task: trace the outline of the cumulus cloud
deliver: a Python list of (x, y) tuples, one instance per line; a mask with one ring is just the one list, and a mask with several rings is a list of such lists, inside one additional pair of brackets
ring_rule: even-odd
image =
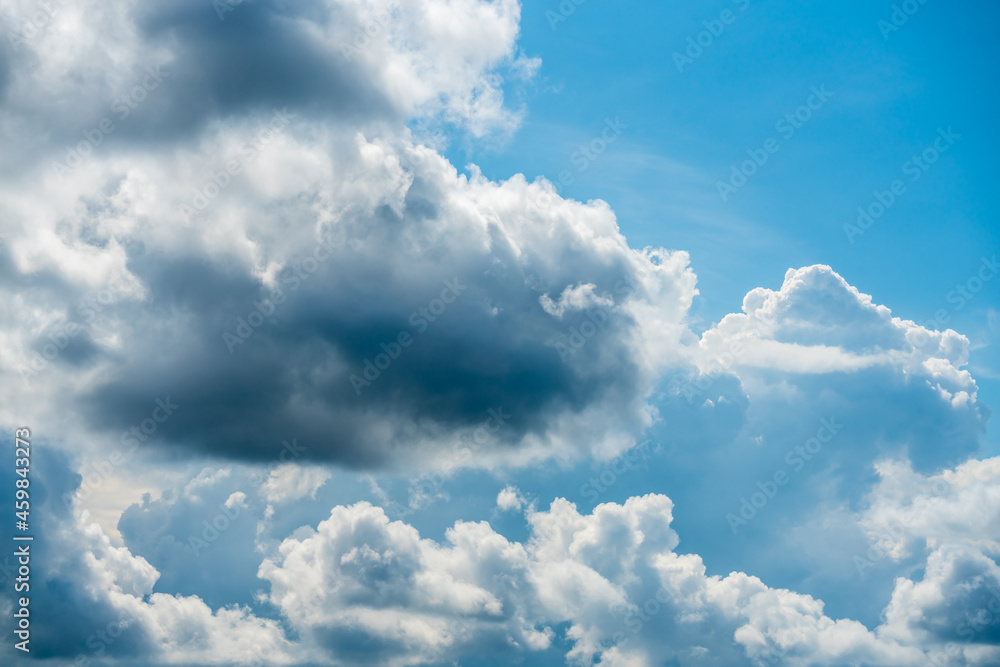
[(828, 619), (820, 601), (785, 590), (769, 588), (756, 578), (735, 572), (723, 578), (708, 576), (699, 556), (674, 553), (679, 537), (670, 527), (672, 503), (664, 496), (631, 497), (624, 505), (603, 504), (584, 516), (569, 502), (557, 498), (548, 510), (529, 513), (530, 539), (524, 544), (510, 542), (483, 523), (459, 523), (447, 531), (447, 545), (424, 539), (409, 525), (389, 521), (382, 511), (365, 503), (338, 508), (309, 535), (283, 541), (278, 558), (265, 560), (259, 573), (272, 584), (271, 598), (296, 629), (326, 649), (331, 660), (352, 664), (372, 659), (371, 653), (352, 655), (358, 637), (366, 637), (380, 664), (401, 664), (454, 660), (472, 652), (514, 650), (527, 653), (548, 650), (557, 627), (563, 626), (570, 648), (563, 658), (570, 664), (619, 664), (652, 665), (677, 660), (684, 664), (766, 664), (815, 665), (864, 664), (907, 665), (925, 657), (923, 650), (883, 638), (854, 621)]
[[(567, 200), (545, 179), (490, 181), (474, 165), (461, 174), (440, 154), (442, 126), (474, 140), (512, 132), (522, 115), (504, 100), (504, 86), (530, 77), (539, 62), (517, 51), (521, 5), (515, 0), (328, 0), (307, 5), (268, 0), (212, 4), (196, 0), (55, 3), (45, 25), (28, 35), (22, 20), (36, 9), (30, 0), (0, 2), (0, 19), (16, 38), (0, 57), (0, 172), (0, 220), (0, 423), (38, 423), (58, 435), (39, 467), (38, 626), (39, 658), (109, 657), (124, 664), (421, 664), (481, 656), (601, 665), (911, 665), (941, 655), (954, 665), (997, 662), (998, 462), (974, 460), (989, 415), (967, 366), (969, 339), (901, 320), (825, 265), (788, 270), (780, 289), (752, 289), (741, 307), (697, 337), (687, 326), (697, 281), (683, 250), (630, 248), (606, 202)], [(438, 539), (366, 502), (331, 500), (333, 467), (392, 473), (440, 470), (429, 493), (418, 483), (408, 510), (413, 513), (467, 467), (516, 474), (553, 459), (566, 467), (627, 452), (646, 433), (667, 462), (649, 470), (659, 493), (624, 492), (587, 513), (560, 496), (544, 510), (518, 480), (482, 501), (497, 524), (523, 521), (518, 539), (483, 521), (456, 521)], [(131, 464), (204, 470), (123, 505), (117, 545), (68, 496), (80, 485), (76, 461), (104, 461), (122, 477)], [(817, 592), (867, 589), (886, 592), (865, 598), (882, 618), (866, 624), (832, 611)], [(841, 575), (858, 543), (866, 567), (846, 584)], [(680, 552), (680, 525), (701, 527), (687, 542), (708, 549)], [(596, 477), (618, 481), (621, 459)]]
[[(695, 282), (684, 252), (629, 249), (607, 204), (564, 201), (546, 181), (489, 182), (475, 170), (465, 176), (402, 127), (403, 121), (442, 117), (477, 134), (513, 122), (502, 102), (500, 72), (507, 65), (520, 74), (532, 68), (514, 55), (521, 6), (513, 0), (415, 0), (392, 4), (332, 1), (306, 9), (268, 1), (227, 5), (221, 16), (201, 2), (58, 6), (50, 25), (19, 48), (5, 119), (12, 137), (43, 136), (25, 126), (68, 118), (86, 128), (99, 127), (106, 103), (137, 76), (146, 81), (141, 103), (101, 140), (84, 138), (87, 154), (68, 159), (56, 128), (50, 145), (24, 147), (47, 159), (4, 181), (0, 211), (12, 232), (0, 252), (0, 287), (11, 305), (3, 357), (7, 377), (35, 395), (28, 408), (41, 418), (88, 424), (94, 437), (115, 437), (150, 418), (154, 399), (171, 399), (182, 406), (152, 433), (138, 434), (144, 445), (253, 460), (269, 459), (275, 444), (292, 435), (308, 443), (308, 458), (357, 466), (436, 465), (472, 438), (491, 409), (513, 415), (476, 459), (482, 465), (622, 451), (656, 415), (646, 398), (658, 369), (675, 360)], [(69, 386), (73, 411), (47, 403), (54, 385)], [(162, 64), (162, 81), (146, 71)]]
[[(454, 450), (495, 409), (512, 414), (483, 463), (505, 457), (572, 456), (587, 432), (590, 450), (621, 451), (653, 419), (646, 398), (657, 369), (677, 356), (684, 314), (695, 290), (685, 253), (630, 250), (605, 203), (580, 204), (554, 196), (551, 185), (516, 177), (501, 184), (458, 175), (444, 160), (423, 148), (404, 149), (421, 163), (415, 170), (400, 162), (402, 148), (354, 137), (322, 144), (289, 135), (258, 156), (244, 178), (213, 202), (215, 218), (206, 223), (179, 224), (180, 212), (202, 168), (133, 160), (125, 173), (110, 164), (72, 174), (62, 190), (70, 208), (104, 190), (94, 218), (84, 214), (62, 240), (42, 232), (65, 216), (57, 202), (50, 211), (36, 210), (37, 225), (9, 245), (23, 280), (38, 286), (14, 356), (19, 380), (43, 388), (73, 376), (78, 409), (89, 424), (122, 432), (149, 416), (154, 398), (168, 396), (182, 405), (151, 441), (250, 459), (271, 457), (273, 445), (292, 433), (310, 446), (306, 456), (358, 465), (414, 461), (418, 450)], [(86, 290), (64, 288), (69, 278), (62, 275), (50, 289), (42, 276), (59, 271), (54, 258), (16, 259), (23, 253), (83, 254), (75, 262), (103, 252), (81, 240), (82, 235), (98, 236), (113, 252), (106, 266), (133, 276), (147, 296), (141, 300), (122, 295), (89, 324), (71, 311)], [(46, 345), (45, 328), (68, 320), (80, 324), (90, 354), (75, 363), (61, 355), (37, 372), (24, 366)], [(601, 298), (573, 318), (546, 313), (539, 297), (561, 294), (585, 275)], [(336, 173), (353, 173), (352, 179), (323, 179)], [(307, 178), (271, 178), (278, 171)], [(29, 205), (25, 194), (10, 203)], [(141, 209), (149, 221), (136, 224)]]
[(27, 137), (48, 137), (56, 146), (74, 145), (108, 119), (113, 125), (100, 131), (114, 145), (189, 137), (215, 120), (286, 105), (309, 116), (356, 124), (397, 124), (409, 118), (439, 118), (465, 127), (474, 137), (515, 128), (520, 114), (505, 109), (501, 87), (504, 70), (519, 78), (537, 67), (537, 62), (516, 53), (521, 5), (514, 0), (461, 0), (326, 1), (302, 6), (269, 0), (234, 3), (175, 2), (55, 3), (41, 29), (25, 28), (40, 8), (28, 0), (8, 0), (3, 5), (4, 33), (12, 39), (10, 58), (5, 60), (3, 124), (14, 142), (6, 158), (39, 159), (38, 142)]
[[(336, 506), (316, 527), (302, 526), (255, 557), (267, 491), (246, 486), (245, 470), (208, 468), (157, 500), (147, 499), (124, 514), (120, 528), (130, 547), (115, 547), (85, 515), (61, 503), (62, 492), (79, 483), (64, 460), (54, 453), (54, 462), (43, 459), (38, 483), (50, 488), (44, 505), (46, 550), (38, 562), (49, 590), (75, 590), (75, 595), (40, 599), (52, 613), (83, 619), (78, 630), (63, 631), (58, 656), (91, 655), (87, 641), (122, 660), (192, 664), (386, 664), (435, 664), (483, 654), (514, 660), (533, 655), (568, 664), (656, 665), (666, 663), (709, 665), (908, 665), (936, 659), (941, 664), (993, 664), (1000, 575), (990, 556), (996, 546), (977, 540), (992, 520), (997, 461), (970, 462), (927, 479), (905, 467), (882, 466), (883, 483), (874, 490), (862, 523), (919, 505), (921, 521), (907, 524), (930, 545), (921, 580), (899, 577), (880, 626), (871, 630), (855, 620), (830, 616), (820, 599), (770, 585), (740, 570), (724, 576), (712, 575), (699, 555), (677, 551), (682, 538), (672, 526), (675, 504), (660, 493), (633, 497), (622, 503), (601, 503), (589, 515), (560, 497), (545, 510), (528, 507), (526, 540), (512, 541), (485, 522), (456, 522), (439, 542), (422, 536), (414, 526), (389, 519), (383, 510), (366, 503)], [(204, 597), (180, 592), (185, 581), (162, 585), (161, 567), (173, 574), (203, 570), (209, 578), (221, 571), (243, 591), (253, 590), (252, 574), (264, 581), (267, 593), (251, 603), (235, 607), (207, 601), (240, 597), (202, 581)], [(224, 522), (225, 540), (209, 538), (207, 550), (170, 562), (157, 546), (177, 542), (176, 536), (214, 523), (235, 507), (243, 514)], [(952, 525), (956, 503), (985, 503), (985, 519), (970, 515), (965, 528)], [(93, 639), (98, 631), (126, 624), (113, 643)], [(509, 485), (501, 490), (497, 503), (508, 505), (524, 493)], [(256, 569), (249, 576), (231, 556), (245, 552)], [(152, 555), (153, 561), (134, 555), (133, 547)], [(84, 616), (83, 606), (103, 611)]]
[[(32, 656), (70, 661), (85, 660), (148, 664), (152, 661), (179, 664), (250, 664), (260, 660), (262, 650), (280, 656), (279, 664), (301, 662), (276, 621), (256, 617), (246, 605), (229, 604), (212, 609), (199, 596), (170, 594), (153, 591), (161, 575), (146, 559), (133, 555), (128, 548), (113, 546), (100, 527), (91, 522), (86, 512), (62, 502), (62, 494), (79, 485), (79, 477), (73, 474), (64, 455), (37, 448), (32, 467), (32, 514), (39, 539), (31, 543), (31, 569), (29, 594), (33, 621), (31, 642)], [(4, 585), (0, 605), (5, 611), (13, 609), (14, 589)], [(12, 662), (23, 657), (5, 641), (0, 654)], [(13, 489), (14, 474), (8, 468), (1, 477)], [(13, 499), (3, 499), (3, 509), (13, 512)], [(10, 625), (11, 613), (5, 613), (5, 629)], [(202, 487), (207, 476), (195, 481)], [(10, 528), (3, 533), (10, 543)]]
[(866, 499), (867, 505), (860, 517), (861, 523), (885, 555), (897, 561), (922, 550), (925, 545), (933, 547), (946, 543), (966, 543), (993, 554), (1000, 554), (1000, 543), (995, 539), (1000, 529), (1000, 459), (995, 457), (983, 460), (972, 460), (928, 476), (914, 472), (909, 462), (888, 460), (877, 463), (878, 482)]
[(501, 511), (518, 511), (526, 504), (526, 500), (518, 489), (515, 487), (508, 485), (498, 493), (496, 501), (497, 508)]
[(730, 386), (719, 382), (723, 377), (738, 380), (742, 391), (758, 406), (745, 412), (751, 434), (767, 436), (782, 421), (776, 417), (784, 412), (786, 429), (797, 412), (810, 420), (833, 415), (852, 432), (828, 453), (844, 466), (866, 468), (879, 457), (906, 456), (921, 470), (939, 469), (951, 460), (967, 458), (978, 452), (990, 411), (977, 397), (977, 385), (968, 370), (969, 339), (951, 330), (933, 331), (893, 316), (888, 308), (877, 304), (828, 267), (819, 265), (788, 271), (780, 290), (757, 288), (744, 298), (742, 313), (729, 314), (703, 334), (691, 357), (700, 373), (680, 386), (678, 393), (695, 403), (732, 399)]
[(995, 539), (1000, 503), (1000, 461), (994, 459), (972, 460), (929, 476), (914, 472), (908, 462), (886, 461), (878, 465), (879, 479), (858, 519), (871, 540), (871, 548), (854, 558), (860, 572), (867, 575), (884, 568), (887, 564), (916, 562), (922, 571), (920, 578), (905, 576), (897, 577), (881, 630), (884, 635), (908, 643), (934, 647), (931, 655), (936, 664), (992, 664), (1000, 658), (1000, 570), (996, 563), (1000, 547)]

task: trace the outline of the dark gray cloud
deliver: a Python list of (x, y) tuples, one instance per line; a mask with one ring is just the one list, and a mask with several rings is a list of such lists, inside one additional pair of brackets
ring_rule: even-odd
[(42, 139), (57, 149), (89, 141), (95, 150), (107, 154), (196, 139), (209, 123), (244, 117), (267, 117), (279, 109), (318, 120), (349, 123), (357, 125), (402, 121), (401, 110), (385, 96), (370, 73), (347, 60), (340, 50), (318, 43), (305, 26), (309, 25), (325, 32), (331, 23), (347, 24), (354, 19), (333, 3), (318, 11), (319, 4), (299, 7), (282, 2), (245, 2), (220, 20), (211, 2), (193, 0), (178, 3), (160, 2), (138, 4), (129, 11), (127, 29), (137, 31), (143, 47), (133, 62), (118, 66), (118, 72), (84, 58), (62, 75), (87, 84), (74, 92), (66, 85), (51, 86), (37, 79), (38, 56), (30, 51), (31, 41), (14, 57), (21, 79), (17, 96), (3, 100), (11, 75), (11, 58), (0, 54), (0, 102), (10, 114), (25, 118), (29, 128), (33, 118), (46, 121), (36, 132), (27, 128), (11, 140), (23, 161), (49, 157), (38, 145)]
[[(524, 271), (507, 252), (472, 254), (414, 276), (387, 276), (413, 258), (391, 229), (410, 223), (398, 218), (383, 225), (370, 221), (367, 242), (400, 263), (374, 265), (345, 248), (313, 273), (297, 273), (293, 266), (279, 276), (284, 300), (270, 308), (276, 293), (234, 269), (193, 258), (166, 259), (142, 254), (130, 260), (130, 268), (150, 290), (142, 306), (122, 306), (124, 349), (104, 353), (117, 370), (80, 400), (92, 427), (123, 432), (149, 417), (155, 398), (168, 396), (181, 406), (148, 441), (166, 447), (185, 446), (206, 454), (260, 460), (272, 459), (282, 440), (295, 435), (310, 448), (307, 456), (355, 465), (383, 463), (394, 454), (408, 459), (428, 434), (475, 428), (496, 408), (513, 415), (495, 441), (513, 447), (529, 433), (544, 437), (555, 415), (578, 412), (613, 395), (616, 403), (636, 399), (638, 368), (629, 348), (623, 341), (635, 324), (625, 315), (595, 310), (589, 313), (601, 323), (572, 364), (564, 360), (556, 343), (569, 340), (568, 330), (590, 320), (586, 310), (563, 323), (545, 312), (538, 301), (543, 292), (528, 285)], [(269, 316), (245, 341), (235, 339), (257, 302)], [(614, 275), (623, 276), (626, 266), (595, 278), (601, 292), (614, 292)], [(382, 344), (399, 355), (375, 378), (373, 365), (389, 361)], [(437, 316), (442, 291), (453, 301)], [(395, 436), (376, 436), (381, 426), (392, 426)], [(398, 345), (401, 333), (409, 336), (409, 346)]]
[(281, 108), (334, 119), (338, 117), (398, 119), (398, 113), (363, 69), (347, 61), (341, 52), (319, 43), (306, 28), (310, 25), (323, 32), (332, 24), (349, 25), (355, 20), (336, 3), (292, 3), (279, 0), (241, 3), (219, 17), (212, 4), (195, 0), (145, 3), (135, 6), (135, 21), (147, 45), (167, 48), (176, 56), (164, 69), (169, 72), (163, 97), (137, 117), (144, 130), (169, 137), (200, 126), (205, 120)]

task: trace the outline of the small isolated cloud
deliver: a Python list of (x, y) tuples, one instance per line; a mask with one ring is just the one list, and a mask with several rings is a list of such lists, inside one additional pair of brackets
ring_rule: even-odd
[(297, 464), (291, 463), (282, 465), (272, 471), (262, 486), (267, 501), (271, 503), (281, 503), (299, 500), (307, 496), (314, 499), (318, 490), (331, 476), (330, 472), (321, 468), (301, 466)]
[(508, 485), (498, 493), (496, 501), (497, 508), (501, 511), (519, 511), (525, 505), (526, 501), (519, 490), (515, 487)]

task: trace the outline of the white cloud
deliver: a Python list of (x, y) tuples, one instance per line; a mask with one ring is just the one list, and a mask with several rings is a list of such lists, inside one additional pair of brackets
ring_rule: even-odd
[(498, 493), (496, 501), (497, 507), (500, 511), (519, 511), (525, 505), (526, 501), (518, 489), (515, 487), (508, 485)]
[(278, 559), (266, 559), (259, 574), (272, 583), (271, 597), (296, 628), (327, 650), (330, 658), (348, 663), (374, 659), (372, 655), (346, 656), (348, 638), (369, 637), (377, 660), (384, 664), (415, 664), (427, 659), (456, 660), (465, 652), (481, 653), (503, 635), (507, 650), (534, 651), (548, 649), (556, 624), (569, 623), (566, 635), (572, 646), (565, 658), (571, 664), (661, 664), (675, 659), (703, 664), (752, 664), (831, 665), (859, 662), (884, 665), (907, 665), (924, 658), (923, 650), (873, 634), (857, 621), (830, 619), (823, 614), (823, 602), (785, 590), (771, 589), (755, 578), (737, 572), (724, 577), (708, 576), (699, 556), (674, 554), (679, 539), (670, 527), (672, 503), (664, 495), (630, 498), (624, 505), (602, 504), (590, 515), (580, 515), (572, 504), (558, 498), (547, 511), (528, 513), (532, 536), (525, 545), (509, 542), (484, 523), (459, 523), (447, 531), (447, 546), (422, 539), (412, 527), (388, 520), (381, 510), (364, 503), (338, 508), (308, 536), (283, 541)]
[[(175, 150), (168, 161), (154, 155), (101, 159), (58, 182), (53, 178), (3, 199), (10, 210), (33, 210), (32, 219), (8, 243), (15, 256), (30, 247), (37, 257), (20, 268), (30, 281), (57, 274), (59, 289), (40, 289), (33, 299), (36, 314), (19, 323), (9, 374), (19, 384), (31, 383), (37, 401), (20, 400), (40, 419), (57, 408), (45, 402), (53, 382), (70, 386), (85, 412), (78, 422), (124, 431), (146, 416), (165, 385), (183, 406), (153, 439), (254, 456), (290, 431), (311, 445), (307, 457), (379, 464), (439, 466), (474, 438), (489, 409), (507, 411), (513, 418), (494, 438), (517, 447), (489, 445), (468, 461), (485, 466), (555, 457), (569, 460), (589, 451), (611, 456), (629, 447), (656, 415), (646, 398), (658, 373), (681, 358), (680, 341), (690, 335), (683, 323), (696, 284), (684, 252), (630, 250), (607, 204), (565, 201), (544, 181), (529, 184), (520, 175), (501, 183), (460, 175), (439, 155), (399, 139), (367, 139), (353, 134), (316, 137), (308, 125), (292, 126), (259, 153), (202, 214), (187, 222), (181, 211), (253, 126), (234, 124), (208, 136), (204, 148)], [(110, 249), (128, 244), (135, 252), (108, 261), (108, 272), (125, 272), (142, 287), (145, 299), (115, 302), (89, 322), (81, 322), (75, 306), (87, 293), (60, 267), (67, 252), (85, 264), (97, 250), (83, 238), (101, 238)], [(45, 343), (45, 325), (58, 320), (80, 324), (73, 353), (63, 352), (39, 371), (25, 370)], [(540, 298), (567, 298), (566, 287), (594, 284), (592, 297), (570, 297), (561, 319), (543, 310)], [(367, 367), (403, 332), (418, 339), (381, 372)], [(439, 315), (419, 316), (449, 284), (460, 285), (461, 295)], [(333, 257), (320, 263), (312, 259), (319, 239), (331, 239)], [(467, 397), (456, 414), (445, 399), (460, 387)], [(220, 421), (211, 415), (236, 407), (244, 416)], [(264, 409), (255, 403), (273, 391), (285, 395)], [(64, 231), (42, 242), (40, 232), (58, 228)], [(57, 200), (42, 195), (52, 187), (63, 193)], [(200, 380), (177, 371), (197, 367)], [(562, 257), (565, 247), (576, 247), (572, 260)], [(231, 401), (232, 392), (247, 394), (247, 400)], [(432, 368), (438, 384), (424, 382)], [(27, 394), (10, 390), (11, 402)], [(517, 381), (498, 382), (501, 372)]]
[(304, 467), (291, 463), (280, 466), (270, 473), (262, 487), (266, 495), (267, 501), (273, 503), (280, 503), (298, 500), (308, 496), (314, 499), (317, 491), (331, 476), (331, 472), (315, 467)]

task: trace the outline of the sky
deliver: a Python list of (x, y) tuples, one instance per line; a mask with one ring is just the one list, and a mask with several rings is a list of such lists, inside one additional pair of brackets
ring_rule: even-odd
[(924, 2), (639, 2), (476, 0), (78, 0), (0, 0), (0, 425), (13, 453), (1, 467), (0, 613), (6, 619), (0, 661), (16, 665), (467, 665), (657, 666), (662, 665), (992, 665), (1000, 663), (1000, 443), (990, 415), (1000, 398), (997, 190), (995, 5)]

